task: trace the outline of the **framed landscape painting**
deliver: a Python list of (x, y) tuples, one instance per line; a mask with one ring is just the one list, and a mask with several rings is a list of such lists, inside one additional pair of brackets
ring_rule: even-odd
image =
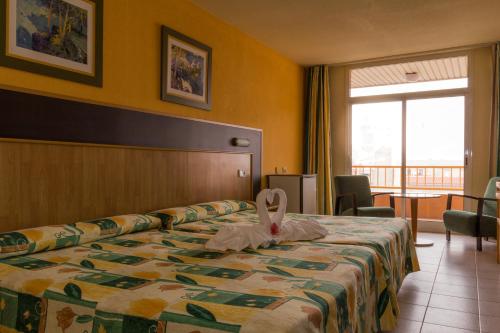
[(163, 25), (162, 30), (162, 57), (161, 90), (161, 96), (162, 100), (199, 108), (207, 110), (211, 110), (211, 48)]
[(103, 18), (103, 0), (0, 0), (1, 7), (0, 34), (0, 65), (87, 84), (98, 86), (102, 86), (102, 48)]

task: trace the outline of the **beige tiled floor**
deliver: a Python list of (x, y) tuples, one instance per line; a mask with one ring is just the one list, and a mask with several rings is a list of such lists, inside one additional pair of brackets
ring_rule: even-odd
[(500, 265), (496, 265), (496, 242), (492, 241), (483, 241), (483, 252), (475, 252), (476, 243), (475, 238), (453, 235), (450, 243), (446, 242), (444, 234), (425, 234), (419, 233), (419, 236), (434, 240), (435, 246), (417, 249), (421, 270), (406, 277), (398, 296), (401, 311), (397, 327), (392, 333), (467, 333), (471, 332), (492, 333), (500, 333)]

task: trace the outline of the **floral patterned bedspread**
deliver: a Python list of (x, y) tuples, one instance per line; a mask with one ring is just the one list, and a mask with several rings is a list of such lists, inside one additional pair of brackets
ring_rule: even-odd
[(395, 219), (339, 218), (288, 214), (289, 218), (319, 219), (332, 233), (318, 241), (285, 243), (256, 251), (230, 252), (214, 252), (205, 250), (204, 245), (221, 224), (244, 220), (256, 220), (254, 211), (245, 211), (201, 221), (181, 224), (175, 230), (163, 232), (151, 230), (117, 236), (61, 249), (0, 259), (0, 332), (85, 332), (90, 333), (149, 332), (376, 332), (394, 328), (398, 312), (395, 296), (405, 274), (419, 269), (407, 222)]
[[(382, 327), (395, 327), (398, 312), (397, 299), (397, 294), (406, 274), (420, 270), (410, 227), (404, 219), (384, 218), (314, 215), (296, 214), (288, 213), (284, 219), (305, 220), (316, 220), (328, 229), (329, 233), (325, 238), (312, 241), (310, 243), (333, 244), (343, 244), (368, 247), (374, 251), (383, 268), (383, 275), (386, 280), (389, 299), (393, 313), (386, 311), (382, 319)], [(260, 222), (255, 210), (247, 210), (231, 214), (179, 225), (175, 226), (176, 230), (180, 230), (208, 234), (215, 234), (221, 226), (227, 223), (246, 222), (250, 221), (256, 223)]]

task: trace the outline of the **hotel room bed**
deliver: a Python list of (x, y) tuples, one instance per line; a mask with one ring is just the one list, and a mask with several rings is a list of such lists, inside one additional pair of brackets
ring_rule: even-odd
[[(287, 214), (288, 219), (318, 219), (330, 230), (330, 235), (318, 241), (284, 243), (255, 251), (223, 252), (206, 251), (204, 245), (223, 224), (238, 221), (258, 221), (255, 212), (246, 204), (226, 201), (222, 203), (200, 205), (187, 208), (160, 211), (150, 215), (129, 215), (59, 226), (53, 226), (0, 234), (0, 291), (0, 332), (93, 332), (97, 333), (134, 332), (303, 332), (375, 332), (395, 327), (398, 310), (396, 294), (405, 275), (419, 269), (408, 225), (403, 220), (314, 216)], [(158, 231), (161, 219), (174, 229)]]

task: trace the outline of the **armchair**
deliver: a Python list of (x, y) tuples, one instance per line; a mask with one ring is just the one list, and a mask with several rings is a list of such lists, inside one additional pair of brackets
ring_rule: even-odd
[[(446, 238), (449, 242), (451, 238), (451, 231), (470, 236), (476, 237), (478, 251), (482, 251), (482, 237), (496, 237), (496, 210), (497, 206), (496, 193), (496, 182), (500, 181), (500, 177), (494, 177), (489, 180), (485, 193), (483, 197), (479, 197), (468, 195), (452, 194), (448, 194), (447, 209), (443, 214), (443, 218), (446, 229)], [(477, 202), (477, 207), (475, 212), (451, 210), (453, 197), (459, 197), (471, 199)]]
[(377, 193), (373, 194), (371, 191), (368, 177), (361, 175), (356, 175), (352, 176), (336, 176), (334, 179), (336, 195), (335, 208), (335, 215), (352, 216), (388, 217), (395, 217), (394, 198), (390, 196), (390, 207), (374, 207), (374, 200), (375, 196), (392, 194), (390, 193)]

